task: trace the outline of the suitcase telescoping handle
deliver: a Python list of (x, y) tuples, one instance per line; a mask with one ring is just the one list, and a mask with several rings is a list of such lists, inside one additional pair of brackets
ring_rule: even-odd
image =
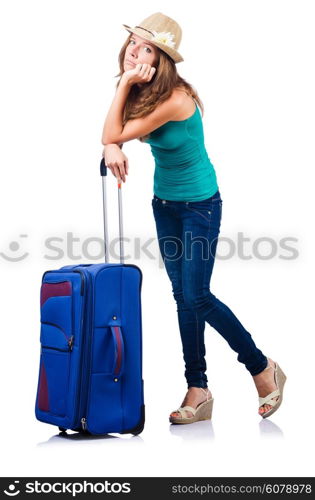
[[(106, 188), (107, 166), (103, 157), (100, 164), (100, 174), (102, 177), (103, 199), (103, 213), (104, 235), (104, 240), (105, 262), (107, 263), (109, 262), (108, 239), (108, 231), (107, 208)], [(122, 202), (121, 185), (122, 185), (121, 181), (118, 181), (118, 196), (119, 218), (119, 231), (120, 253), (120, 263), (124, 264), (123, 232), (122, 209)]]

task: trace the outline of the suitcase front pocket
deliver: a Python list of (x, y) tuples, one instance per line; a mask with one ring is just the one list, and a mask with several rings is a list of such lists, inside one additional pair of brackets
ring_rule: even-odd
[(57, 350), (62, 351), (68, 351), (72, 348), (73, 340), (73, 336), (67, 337), (64, 331), (54, 324), (41, 322), (40, 342), (43, 348), (48, 348)]
[(38, 385), (37, 408), (41, 411), (64, 418), (67, 414), (67, 403), (69, 386), (71, 354), (73, 339), (72, 331), (73, 323), (72, 285), (71, 281), (62, 281), (60, 282), (46, 282), (42, 283), (40, 296), (41, 314), (41, 320), (40, 341), (41, 345), (40, 368), (40, 372)]
[(69, 383), (70, 357), (70, 351), (61, 351), (42, 347), (41, 351), (40, 368), (38, 391), (37, 406), (39, 410), (63, 417), (67, 415), (67, 400)]
[(61, 348), (65, 347), (70, 340), (72, 335), (72, 327), (73, 323), (72, 316), (72, 285), (71, 281), (65, 281), (61, 282), (55, 283), (46, 282), (42, 284), (41, 289), (41, 341), (42, 345), (46, 345), (52, 347)]

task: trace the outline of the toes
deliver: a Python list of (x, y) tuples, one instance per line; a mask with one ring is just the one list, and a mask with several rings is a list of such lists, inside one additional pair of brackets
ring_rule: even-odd
[[(272, 405), (265, 404), (260, 407), (259, 408), (259, 414), (262, 414), (268, 411), (272, 408)], [(278, 401), (279, 397), (278, 395), (277, 397), (273, 398), (272, 399), (276, 401)]]
[(172, 412), (170, 416), (173, 417), (178, 417), (179, 416), (179, 412)]
[(172, 412), (170, 416), (173, 417), (178, 418), (182, 418), (182, 416), (180, 412), (175, 412), (177, 411), (173, 412)]
[(270, 405), (266, 405), (266, 403), (263, 407), (263, 413), (268, 412), (270, 410), (271, 406)]
[[(170, 415), (171, 417), (182, 418), (183, 418), (180, 412), (172, 412)], [(184, 418), (189, 418), (193, 416), (191, 412), (189, 411), (187, 411)]]
[(269, 410), (271, 407), (271, 405), (266, 405), (266, 404), (264, 405), (259, 408), (259, 412), (260, 414), (264, 414), (265, 412), (269, 411)]

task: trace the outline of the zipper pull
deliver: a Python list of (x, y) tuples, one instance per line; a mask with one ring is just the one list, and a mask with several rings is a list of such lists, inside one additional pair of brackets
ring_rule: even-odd
[(68, 341), (68, 345), (71, 352), (72, 351), (74, 340), (74, 336), (71, 336)]
[(87, 429), (87, 425), (86, 418), (82, 417), (81, 420), (81, 425), (83, 430), (86, 430)]

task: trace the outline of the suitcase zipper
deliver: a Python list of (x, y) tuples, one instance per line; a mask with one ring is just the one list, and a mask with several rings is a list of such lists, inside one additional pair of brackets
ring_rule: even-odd
[[(81, 277), (81, 294), (83, 297), (81, 312), (81, 322), (80, 322), (82, 345), (81, 344), (80, 371), (80, 380), (78, 385), (76, 401), (76, 412), (75, 410), (76, 419), (80, 418), (81, 410), (81, 402), (82, 396), (81, 398), (82, 388), (82, 367), (83, 363), (84, 351), (86, 333), (84, 330), (85, 323), (84, 323), (86, 304), (85, 281), (86, 277), (84, 271), (76, 268), (73, 272), (79, 273)], [(81, 421), (82, 424), (82, 418)]]
[(71, 351), (72, 351), (74, 342), (74, 337), (72, 334), (68, 341), (69, 349)]
[[(93, 320), (93, 297), (92, 278), (90, 274), (88, 274), (88, 278), (90, 283), (89, 291), (89, 295), (87, 299), (89, 318), (88, 324), (86, 330), (86, 334), (84, 337), (87, 346), (85, 356), (83, 360), (83, 365), (81, 370), (80, 395), (80, 408), (83, 399), (83, 403), (82, 405), (83, 409), (82, 413), (86, 415), (88, 403), (88, 398), (89, 378), (89, 369), (91, 349), (91, 336)], [(82, 430), (87, 430), (87, 421), (85, 417), (81, 417)], [(82, 377), (84, 373), (85, 377)]]
[[(86, 275), (84, 271), (77, 268), (74, 272), (80, 273), (83, 283), (82, 289), (85, 300), (85, 302), (82, 307), (81, 326), (82, 337), (81, 354), (80, 367), (81, 365), (80, 374), (80, 381), (78, 385), (78, 392), (76, 414), (78, 419), (79, 417), (86, 412), (86, 408), (88, 377), (87, 362), (90, 353), (90, 349), (85, 354), (85, 346), (90, 347), (90, 340), (92, 309), (89, 305), (92, 301), (92, 297), (87, 294), (88, 289), (85, 285), (86, 277), (91, 283), (92, 279), (90, 275)], [(82, 417), (80, 420), (83, 431), (87, 429), (86, 417)], [(90, 320), (88, 324), (84, 312), (89, 312), (90, 316)], [(90, 286), (89, 294), (92, 294), (92, 287)], [(85, 401), (82, 399), (85, 397)]]
[(82, 430), (86, 430), (87, 428), (87, 424), (86, 419), (87, 418), (83, 417), (82, 416), (81, 421)]
[(81, 284), (80, 293), (82, 297), (84, 295), (85, 287), (85, 276), (82, 270), (78, 269), (74, 269), (73, 272), (78, 273), (79, 273), (82, 279), (81, 280)]

